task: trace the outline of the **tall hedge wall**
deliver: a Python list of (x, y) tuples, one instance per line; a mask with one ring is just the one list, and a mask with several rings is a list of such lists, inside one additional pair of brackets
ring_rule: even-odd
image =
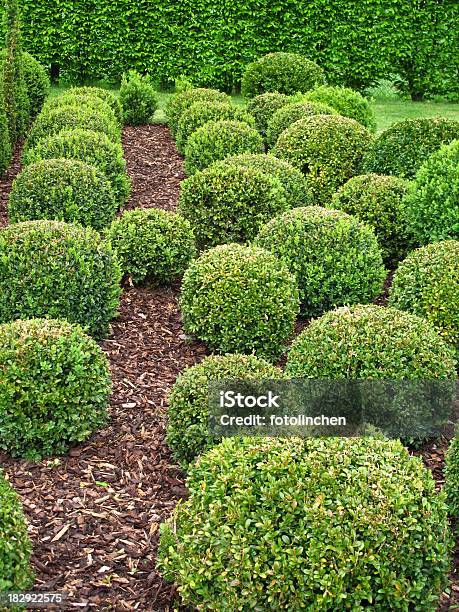
[(244, 65), (264, 53), (281, 50), (300, 52), (315, 60), (329, 72), (331, 82), (362, 89), (376, 78), (398, 73), (407, 82), (413, 95), (427, 91), (444, 91), (457, 87), (458, 67), (457, 63), (459, 4), (454, 0), (285, 0), (276, 3), (266, 0), (57, 0), (22, 0), (24, 42), (26, 49), (46, 64), (59, 64), (62, 73), (76, 80), (101, 77), (118, 80), (122, 72), (129, 68), (145, 70), (164, 83), (181, 74), (187, 74), (198, 84), (229, 89), (238, 85)]

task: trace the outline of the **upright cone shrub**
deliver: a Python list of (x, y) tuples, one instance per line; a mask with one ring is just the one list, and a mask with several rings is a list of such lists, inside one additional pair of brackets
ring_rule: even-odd
[(11, 160), (12, 152), (12, 148), (10, 138), (7, 118), (3, 101), (3, 96), (0, 87), (0, 176), (4, 174), (8, 167)]
[(356, 120), (372, 132), (376, 132), (376, 121), (374, 112), (369, 102), (360, 93), (345, 87), (321, 86), (309, 92), (303, 97), (306, 100), (325, 104), (333, 108), (341, 115)]
[(255, 126), (262, 136), (266, 137), (268, 125), (269, 121), (275, 112), (291, 102), (291, 97), (277, 92), (268, 92), (256, 96), (249, 100), (247, 107), (248, 112), (255, 118)]
[(318, 102), (297, 102), (285, 105), (274, 113), (271, 117), (268, 122), (266, 133), (268, 146), (273, 147), (282, 132), (298, 120), (311, 116), (320, 115), (328, 115), (339, 114), (331, 106)]
[(444, 494), (436, 494), (433, 476), (418, 457), (411, 457), (400, 442), (367, 438), (288, 439), (270, 438), (228, 438), (206, 453), (190, 470), (187, 484), (191, 495), (161, 528), (159, 552), (159, 568), (167, 580), (175, 582), (183, 605), (208, 610), (321, 610), (368, 609), (381, 610), (416, 609), (434, 612), (443, 589), (447, 585), (452, 540), (449, 530)]
[(213, 89), (203, 88), (191, 88), (180, 92), (171, 97), (166, 106), (166, 113), (172, 136), (176, 135), (178, 127), (178, 123), (183, 112), (197, 102), (217, 102), (231, 104), (231, 97), (222, 92)]
[(447, 501), (450, 515), (456, 520), (459, 516), (459, 434), (459, 429), (456, 427), (455, 435), (450, 444), (445, 456), (445, 468), (444, 472), (445, 480), (444, 489), (447, 497)]

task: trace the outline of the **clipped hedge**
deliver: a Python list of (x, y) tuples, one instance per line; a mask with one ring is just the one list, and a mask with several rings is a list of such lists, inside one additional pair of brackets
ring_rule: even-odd
[(307, 93), (304, 97), (307, 100), (325, 104), (335, 109), (341, 115), (356, 120), (372, 132), (376, 132), (376, 121), (374, 112), (369, 102), (358, 92), (345, 87), (321, 86)]
[(119, 301), (121, 272), (113, 251), (100, 237), (95, 230), (57, 221), (29, 221), (8, 226), (0, 230), (0, 324), (19, 319), (41, 318), (45, 317), (63, 319), (79, 324), (97, 339), (107, 335), (109, 323), (116, 314)]
[(140, 125), (150, 123), (153, 116), (158, 107), (159, 103), (157, 93), (148, 76), (141, 75), (135, 71), (131, 70), (123, 76), (120, 89), (120, 100), (123, 110), (123, 120), (126, 125)]
[(110, 91), (99, 87), (83, 86), (81, 87), (75, 87), (70, 89), (67, 93), (86, 96), (87, 95), (98, 98), (107, 103), (111, 108), (121, 126), (123, 122), (123, 109), (119, 98)]
[(65, 321), (40, 319), (0, 324), (0, 370), (2, 374), (2, 385), (0, 389), (0, 428), (2, 432), (0, 447), (16, 457), (38, 460), (46, 456), (65, 453), (71, 445), (87, 439), (92, 433), (106, 422), (111, 383), (108, 360), (95, 341), (84, 333), (80, 327), (71, 325)]
[(248, 111), (255, 119), (255, 126), (262, 136), (266, 138), (268, 125), (269, 121), (275, 112), (291, 102), (292, 97), (276, 92), (268, 92), (256, 96), (249, 100), (247, 106)]
[(449, 531), (444, 493), (436, 494), (433, 476), (418, 457), (411, 457), (399, 441), (335, 438), (322, 439), (230, 438), (203, 456), (190, 470), (188, 482), (190, 497), (178, 506), (171, 517), (161, 528), (158, 565), (165, 578), (176, 583), (183, 605), (196, 609), (223, 610), (319, 610), (368, 609), (381, 610), (416, 609), (434, 612), (446, 582), (451, 560), (452, 538)]
[(231, 100), (230, 96), (217, 90), (205, 88), (192, 88), (180, 92), (170, 98), (166, 106), (166, 113), (171, 133), (175, 138), (178, 127), (178, 123), (183, 112), (197, 102), (217, 102), (230, 104)]
[(185, 331), (208, 344), (209, 348), (220, 353), (234, 352), (249, 353), (255, 352), (258, 356), (270, 359), (279, 356), (292, 333), (295, 319), (299, 309), (298, 291), (295, 279), (284, 264), (276, 259), (272, 254), (262, 249), (234, 244), (229, 244), (216, 247), (206, 252), (193, 262), (185, 273), (182, 286), (181, 306)]
[(299, 120), (309, 116), (319, 115), (338, 114), (331, 106), (318, 102), (298, 102), (285, 105), (274, 112), (268, 121), (266, 133), (267, 137), (267, 142), (270, 147), (274, 146), (282, 132), (294, 123)]
[(376, 298), (381, 290), (386, 274), (377, 240), (372, 229), (351, 216), (339, 211), (325, 209), (321, 207), (303, 207), (288, 211), (274, 218), (262, 227), (255, 241), (255, 245), (270, 251), (283, 262), (295, 276), (298, 283), (302, 313), (309, 316), (318, 315), (336, 306), (370, 302)]
[(456, 426), (455, 436), (451, 441), (445, 456), (444, 479), (445, 477), (444, 489), (446, 494), (449, 511), (452, 518), (457, 519), (459, 516), (459, 434), (459, 430)]

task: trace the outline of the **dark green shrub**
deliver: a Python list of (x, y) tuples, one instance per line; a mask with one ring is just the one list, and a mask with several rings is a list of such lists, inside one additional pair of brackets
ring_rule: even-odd
[(247, 109), (255, 119), (255, 126), (262, 136), (266, 137), (267, 133), (267, 129), (269, 121), (275, 112), (291, 102), (291, 97), (277, 92), (268, 92), (256, 96), (249, 100), (247, 107)]
[(25, 166), (45, 159), (54, 159), (59, 158), (76, 159), (98, 168), (105, 174), (111, 185), (116, 198), (118, 202), (124, 203), (128, 197), (130, 190), (130, 181), (126, 171), (126, 165), (123, 155), (123, 151), (120, 143), (113, 142), (109, 137), (102, 133), (78, 128), (73, 130), (65, 130), (38, 141), (34, 147), (29, 149), (24, 155), (23, 162)]
[(7, 169), (10, 163), (12, 154), (12, 149), (9, 132), (8, 122), (3, 102), (3, 95), (0, 88), (0, 176), (2, 176)]
[(390, 305), (400, 310), (407, 311), (424, 318), (432, 323), (444, 340), (455, 346), (459, 353), (459, 241), (452, 240), (431, 244), (412, 252), (399, 266), (394, 276), (391, 288), (389, 301)]
[(221, 353), (234, 352), (248, 353), (255, 352), (261, 357), (275, 358), (282, 352), (284, 344), (290, 337), (299, 308), (298, 290), (295, 279), (284, 264), (276, 259), (272, 254), (262, 249), (234, 244), (229, 244), (216, 247), (206, 252), (193, 262), (185, 273), (182, 286), (181, 305), (185, 331), (208, 344), (211, 349)]
[(57, 221), (30, 221), (9, 226), (0, 230), (0, 324), (14, 320), (46, 317), (64, 319), (88, 329), (89, 333), (99, 339), (107, 334), (109, 322), (116, 314), (119, 301), (121, 273), (119, 265), (110, 246), (103, 241), (95, 230)]
[(72, 89), (56, 97), (47, 99), (43, 107), (43, 112), (46, 112), (60, 108), (67, 107), (73, 107), (88, 108), (99, 112), (111, 118), (120, 126), (118, 118), (113, 109), (107, 102), (102, 99), (91, 94), (86, 94), (78, 93), (78, 90)]
[(49, 455), (66, 453), (70, 445), (85, 440), (98, 428), (106, 422), (109, 396), (111, 391), (110, 375), (107, 358), (94, 340), (85, 334), (80, 327), (71, 325), (65, 321), (41, 319), (33, 319), (0, 325), (0, 370), (2, 377), (0, 392), (0, 447), (14, 456), (37, 460)]
[(187, 175), (191, 175), (228, 156), (243, 153), (259, 153), (263, 151), (263, 141), (259, 133), (245, 122), (233, 120), (221, 120), (207, 123), (195, 131), (189, 138), (185, 150), (185, 170)]
[(376, 132), (376, 121), (374, 112), (369, 102), (358, 92), (348, 88), (343, 87), (321, 86), (307, 93), (304, 97), (306, 100), (323, 103), (328, 105), (335, 109), (341, 115), (356, 120), (372, 132)]
[(30, 558), (32, 549), (27, 526), (19, 497), (0, 470), (0, 593), (7, 591), (25, 591), (31, 588), (34, 582), (30, 564)]
[(297, 53), (290, 53), (278, 52), (268, 54), (247, 65), (242, 78), (241, 90), (243, 95), (249, 98), (268, 92), (277, 92), (288, 95), (307, 91), (325, 83), (325, 73), (316, 63)]
[(445, 467), (444, 474), (445, 480), (444, 489), (447, 497), (447, 501), (450, 515), (456, 519), (459, 517), (459, 429), (456, 427), (455, 437), (453, 438), (445, 455)]
[(114, 221), (107, 232), (107, 238), (115, 251), (120, 262), (123, 273), (129, 275), (135, 284), (143, 283), (152, 284), (168, 284), (182, 275), (195, 255), (196, 251), (194, 236), (189, 222), (181, 216), (168, 211), (152, 209), (137, 209), (125, 212), (122, 216)]
[(184, 370), (177, 379), (170, 394), (169, 399), (167, 434), (167, 442), (171, 449), (176, 460), (185, 466), (206, 450), (216, 445), (220, 441), (210, 437), (208, 420), (209, 414), (209, 383), (213, 381), (223, 381), (232, 379), (247, 380), (279, 379), (283, 376), (282, 371), (267, 362), (252, 355), (232, 354), (221, 356), (208, 356), (200, 363)]
[(370, 302), (379, 296), (386, 274), (377, 240), (372, 229), (351, 216), (339, 211), (325, 209), (321, 207), (295, 208), (274, 218), (262, 227), (255, 241), (256, 245), (270, 251), (284, 262), (297, 279), (303, 313), (309, 316), (320, 314), (336, 306)]
[(190, 469), (188, 481), (191, 496), (177, 507), (172, 517), (160, 528), (159, 567), (166, 579), (176, 583), (184, 605), (207, 610), (365, 610), (419, 610), (435, 612), (442, 589), (447, 585), (452, 539), (448, 524), (444, 493), (436, 494), (433, 476), (418, 457), (411, 457), (400, 442), (370, 438), (350, 439), (336, 437), (326, 439), (230, 438), (206, 453)]
[(417, 172), (407, 196), (404, 201), (404, 210), (406, 221), (418, 241), (422, 244), (449, 239), (459, 239), (459, 139), (443, 146), (426, 160)]
[(140, 125), (150, 123), (153, 116), (158, 107), (159, 102), (156, 90), (151, 82), (149, 77), (141, 75), (135, 71), (132, 70), (123, 75), (120, 90), (120, 101), (122, 105), (124, 123), (130, 125)]
[(331, 208), (342, 210), (349, 214), (354, 215), (362, 221), (373, 227), (381, 249), (385, 263), (391, 267), (406, 255), (412, 243), (412, 238), (404, 220), (402, 201), (407, 192), (408, 182), (401, 178), (374, 174), (354, 176), (334, 194), (330, 203)]
[(319, 115), (305, 118), (294, 123), (282, 133), (272, 151), (275, 156), (285, 159), (300, 170), (305, 176), (311, 189), (315, 203), (320, 204), (328, 202), (335, 191), (343, 184), (353, 176), (359, 173), (362, 160), (372, 143), (372, 137), (368, 130), (355, 120), (339, 116), (329, 115)]
[(166, 106), (166, 113), (172, 136), (175, 136), (178, 128), (178, 123), (183, 112), (197, 102), (212, 102), (231, 103), (231, 98), (226, 94), (213, 89), (201, 88), (193, 88), (182, 91), (171, 97)]
[(298, 102), (285, 105), (274, 112), (268, 122), (266, 134), (267, 134), (267, 142), (270, 147), (273, 147), (281, 133), (291, 125), (297, 121), (306, 117), (324, 114), (338, 114), (336, 110), (326, 104), (315, 102)]
[(79, 95), (87, 95), (99, 98), (108, 104), (112, 109), (120, 125), (123, 125), (123, 109), (119, 98), (111, 92), (103, 88), (83, 86), (85, 87), (77, 87), (70, 89), (67, 93)]
[(95, 167), (74, 159), (48, 159), (27, 166), (14, 181), (9, 199), (8, 214), (10, 223), (33, 220), (50, 219), (79, 223), (100, 230), (112, 222), (117, 210), (117, 205), (110, 184), (104, 174)]
[(459, 121), (439, 117), (433, 118), (406, 119), (394, 124), (377, 137), (364, 162), (364, 170), (368, 172), (395, 175), (410, 179), (414, 178), (416, 173), (429, 156), (438, 150), (442, 144), (448, 144), (455, 139), (459, 139)]
[(182, 182), (179, 204), (179, 211), (192, 225), (199, 249), (231, 242), (245, 242), (254, 238), (262, 224), (288, 208), (286, 193), (279, 179), (255, 168), (225, 162), (214, 164)]

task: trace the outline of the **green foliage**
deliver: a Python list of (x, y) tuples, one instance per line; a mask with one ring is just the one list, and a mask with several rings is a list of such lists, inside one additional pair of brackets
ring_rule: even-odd
[(145, 283), (150, 284), (166, 284), (170, 283), (182, 275), (195, 255), (196, 251), (194, 236), (189, 222), (179, 215), (171, 212), (151, 208), (149, 209), (137, 209), (125, 212), (122, 216), (114, 221), (107, 232), (107, 238), (115, 251), (120, 262), (123, 273), (129, 275), (135, 284)]
[(267, 129), (266, 133), (268, 146), (273, 147), (277, 141), (281, 133), (291, 125), (297, 121), (306, 117), (323, 114), (339, 114), (331, 106), (318, 102), (298, 102), (288, 104), (282, 107), (273, 114), (268, 121)]
[(212, 121), (199, 128), (189, 137), (185, 150), (185, 170), (187, 175), (191, 175), (228, 156), (243, 153), (259, 153), (263, 151), (263, 141), (259, 133), (245, 122), (233, 120)]
[(377, 137), (364, 163), (364, 171), (382, 174), (395, 175), (409, 179), (414, 178), (416, 173), (429, 156), (438, 150), (442, 144), (447, 144), (459, 138), (459, 121), (437, 117), (433, 118), (407, 119), (396, 123)]
[(112, 107), (107, 102), (100, 98), (89, 93), (78, 93), (79, 89), (71, 89), (60, 95), (55, 97), (48, 98), (43, 107), (43, 112), (47, 112), (56, 109), (66, 107), (71, 107), (88, 108), (110, 117), (114, 121), (119, 125), (119, 120)]
[(443, 339), (456, 347), (459, 357), (459, 241), (451, 240), (428, 245), (410, 253), (406, 259), (400, 264), (394, 276), (389, 299), (390, 305), (401, 310), (410, 312), (426, 319), (434, 325)]
[(181, 305), (185, 331), (203, 341), (213, 350), (220, 353), (234, 352), (249, 353), (256, 352), (260, 357), (275, 358), (282, 352), (285, 343), (291, 335), (299, 306), (298, 290), (295, 279), (284, 264), (276, 259), (272, 254), (262, 249), (234, 244), (229, 244), (216, 247), (206, 252), (193, 262), (185, 273), (182, 286)]
[(51, 219), (78, 223), (100, 230), (112, 222), (117, 210), (117, 205), (110, 184), (104, 174), (95, 167), (74, 159), (47, 159), (27, 166), (14, 181), (9, 199), (8, 214), (10, 223), (32, 220)]
[(255, 117), (255, 126), (262, 136), (266, 138), (268, 125), (269, 121), (275, 112), (291, 102), (291, 97), (277, 92), (267, 92), (254, 97), (248, 101), (247, 110)]
[(275, 156), (288, 161), (305, 175), (313, 195), (315, 203), (320, 204), (326, 203), (337, 189), (353, 176), (359, 173), (362, 160), (372, 143), (372, 137), (369, 131), (355, 120), (335, 115), (316, 115), (297, 121), (282, 133), (272, 151)]
[(10, 163), (12, 154), (12, 148), (10, 140), (8, 121), (4, 105), (3, 94), (0, 87), (0, 176), (2, 176), (7, 169)]
[(354, 176), (334, 194), (330, 203), (331, 208), (342, 210), (349, 214), (354, 215), (363, 222), (373, 227), (381, 249), (384, 261), (388, 266), (392, 266), (405, 256), (412, 245), (412, 239), (404, 218), (402, 206), (402, 201), (407, 192), (409, 183), (402, 178), (373, 174)]
[(71, 325), (65, 321), (42, 319), (33, 319), (0, 325), (0, 371), (2, 375), (2, 385), (0, 389), (0, 428), (2, 432), (0, 447), (16, 457), (38, 460), (46, 456), (65, 453), (72, 444), (86, 440), (92, 433), (106, 422), (109, 396), (111, 391), (110, 375), (107, 358), (94, 340), (85, 334), (80, 327)]
[(445, 455), (445, 466), (444, 473), (445, 481), (444, 488), (446, 495), (450, 515), (456, 519), (459, 517), (459, 431), (456, 427), (456, 432)]
[(29, 221), (8, 226), (0, 231), (0, 322), (5, 323), (13, 320), (45, 317), (63, 319), (79, 324), (97, 339), (107, 335), (109, 322), (116, 314), (119, 301), (121, 273), (119, 265), (110, 246), (103, 241), (95, 230), (57, 221)]
[(448, 145), (444, 145), (424, 162), (417, 172), (407, 196), (404, 201), (404, 213), (409, 227), (416, 238), (422, 245), (439, 240), (454, 239), (459, 239), (459, 139)]
[(318, 315), (336, 306), (370, 302), (376, 298), (381, 290), (386, 274), (378, 244), (372, 229), (351, 216), (339, 211), (325, 209), (321, 207), (294, 208), (274, 218), (262, 227), (255, 241), (255, 245), (270, 251), (277, 257), (284, 262), (297, 279), (302, 307), (302, 313), (311, 316)]
[(354, 119), (360, 123), (372, 132), (376, 132), (376, 122), (374, 112), (368, 101), (359, 93), (348, 88), (327, 86), (321, 86), (306, 94), (304, 98), (309, 101), (318, 102), (328, 105), (335, 109), (340, 115)]
[(221, 356), (208, 356), (200, 363), (184, 370), (177, 379), (170, 394), (169, 399), (167, 434), (167, 442), (171, 449), (176, 460), (186, 467), (191, 462), (199, 455), (215, 445), (220, 441), (210, 436), (208, 423), (209, 413), (209, 385), (212, 381), (239, 380), (251, 380), (260, 381), (264, 379), (280, 379), (283, 375), (280, 369), (253, 355), (229, 354)]
[(178, 505), (172, 517), (162, 526), (159, 549), (159, 567), (166, 579), (176, 583), (184, 606), (206, 610), (364, 610), (419, 610), (435, 612), (442, 589), (447, 585), (453, 539), (449, 531), (444, 493), (437, 494), (432, 476), (419, 457), (411, 457), (400, 442), (370, 438), (287, 439), (271, 438), (230, 438), (208, 452), (191, 468), (187, 484), (191, 494), (188, 500)]
[(124, 123), (130, 125), (137, 125), (148, 124), (156, 111), (159, 103), (156, 91), (149, 77), (142, 75), (132, 70), (123, 75), (120, 91), (120, 99), (123, 109), (123, 115)]
[(290, 95), (300, 92), (306, 92), (320, 85), (325, 84), (325, 73), (316, 63), (297, 53), (276, 52), (267, 54), (246, 66), (242, 79), (241, 88), (243, 95), (249, 98), (268, 92), (277, 92)]
[(64, 158), (77, 159), (97, 167), (104, 173), (111, 184), (113, 191), (118, 202), (123, 203), (127, 200), (130, 190), (130, 181), (126, 171), (126, 163), (123, 157), (123, 151), (120, 143), (114, 142), (103, 133), (78, 128), (73, 130), (63, 130), (57, 134), (46, 137), (37, 142), (35, 146), (27, 150), (23, 158), (24, 166), (32, 163), (46, 159)]
[(31, 588), (33, 584), (33, 574), (30, 566), (31, 544), (25, 519), (19, 496), (0, 471), (0, 593), (7, 591), (25, 591)]
[(192, 88), (180, 92), (170, 98), (166, 107), (166, 113), (171, 133), (175, 138), (178, 128), (178, 124), (182, 114), (196, 102), (231, 103), (231, 98), (226, 94), (213, 89), (201, 88)]
[(97, 87), (90, 87), (86, 86), (84, 87), (76, 87), (71, 89), (68, 93), (77, 95), (92, 96), (100, 99), (107, 103), (112, 109), (120, 125), (123, 125), (123, 109), (120, 100), (111, 92), (105, 89)]

